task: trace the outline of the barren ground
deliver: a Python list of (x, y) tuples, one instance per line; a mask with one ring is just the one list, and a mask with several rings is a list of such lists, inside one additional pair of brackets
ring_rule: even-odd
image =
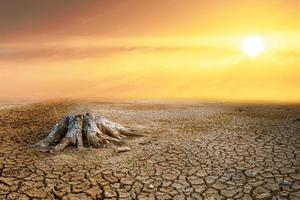
[[(0, 199), (275, 199), (300, 199), (300, 107), (268, 106), (251, 106), (191, 103), (83, 103), (79, 104), (65, 103), (45, 103), (28, 105), (0, 110)], [(113, 145), (102, 149), (86, 149), (79, 153), (72, 146), (59, 153), (53, 154), (39, 151), (31, 146), (45, 136), (52, 127), (63, 115), (79, 113), (89, 111), (97, 115), (101, 115), (123, 125), (129, 125), (146, 136), (128, 140), (126, 144), (132, 150), (124, 153), (116, 153)]]

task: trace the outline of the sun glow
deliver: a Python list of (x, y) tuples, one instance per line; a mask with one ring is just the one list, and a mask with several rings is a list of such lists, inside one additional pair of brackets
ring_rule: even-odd
[(261, 38), (257, 36), (248, 36), (250, 37), (246, 37), (242, 46), (242, 48), (245, 54), (252, 58), (256, 57), (262, 53), (264, 51), (265, 47), (264, 43), (262, 39), (263, 38)]

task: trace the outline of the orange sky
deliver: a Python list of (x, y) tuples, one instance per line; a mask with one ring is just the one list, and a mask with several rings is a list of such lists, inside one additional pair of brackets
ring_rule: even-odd
[[(165, 98), (208, 99), (234, 101), (300, 102), (300, 30), (300, 0), (226, 0), (184, 0), (124, 0), (120, 1), (108, 0), (75, 0), (71, 1), (51, 0), (47, 1), (27, 0), (0, 1), (0, 99), (22, 98), (27, 99), (85, 98), (102, 99), (148, 99)], [(249, 58), (240, 50), (243, 40), (248, 34), (262, 36), (267, 49), (257, 58)]]

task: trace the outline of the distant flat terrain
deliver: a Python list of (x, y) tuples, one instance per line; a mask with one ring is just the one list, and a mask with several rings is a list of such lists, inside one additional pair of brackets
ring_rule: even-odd
[[(19, 106), (0, 110), (0, 199), (209, 199), (300, 199), (300, 107), (295, 106), (247, 105), (207, 103), (145, 102), (123, 102), (117, 103), (105, 102), (66, 103), (42, 103)], [(114, 145), (108, 145), (104, 148), (98, 149), (88, 148), (78, 153), (75, 148), (69, 147), (64, 151), (54, 154), (47, 152), (41, 152), (31, 146), (45, 137), (58, 120), (66, 114), (73, 114), (93, 111), (94, 115), (101, 115), (115, 122), (132, 127), (144, 136), (127, 140), (125, 145), (131, 147), (130, 151), (116, 154)]]
[(0, 99), (0, 110), (3, 109), (12, 108), (17, 106), (21, 106), (32, 103), (32, 101), (23, 101), (19, 100), (5, 101), (1, 101)]

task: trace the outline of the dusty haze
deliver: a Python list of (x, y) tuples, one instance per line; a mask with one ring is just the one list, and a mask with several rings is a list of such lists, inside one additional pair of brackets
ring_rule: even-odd
[[(116, 1), (61, 1), (56, 0), (44, 2), (30, 1), (0, 1), (0, 99), (36, 99), (40, 100), (64, 98), (75, 99), (159, 99), (163, 98), (196, 99), (207, 99), (236, 101), (300, 102), (300, 67), (299, 0), (292, 0), (240, 1), (235, 0), (223, 1), (198, 1), (194, 0), (182, 1), (151, 1), (138, 0)], [(256, 59), (249, 59), (241, 50), (241, 44), (245, 36), (254, 34), (262, 36), (266, 44), (266, 51)]]

